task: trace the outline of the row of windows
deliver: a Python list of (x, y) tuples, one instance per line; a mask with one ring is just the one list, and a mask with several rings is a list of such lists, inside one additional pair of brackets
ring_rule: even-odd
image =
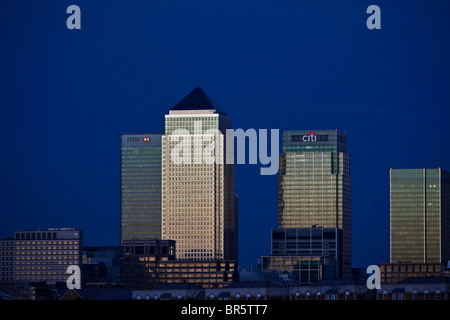
[(210, 114), (207, 116), (190, 116), (186, 115), (180, 116), (174, 116), (172, 115), (165, 118), (165, 123), (167, 123), (174, 122), (174, 123), (186, 121), (201, 121), (218, 122), (219, 119), (218, 114)]
[[(405, 300), (406, 296), (406, 294), (402, 292), (400, 293), (392, 293), (391, 296), (392, 300)], [(426, 289), (423, 294), (423, 299), (426, 300), (430, 300), (430, 292)], [(434, 295), (434, 299), (437, 300), (441, 300), (441, 294), (440, 290), (436, 290)], [(419, 294), (417, 291), (413, 291), (411, 295), (412, 300), (418, 300), (419, 298)], [(386, 300), (388, 299), (388, 295), (387, 291), (383, 291), (381, 298), (382, 300)]]
[[(15, 239), (18, 240), (53, 240), (57, 239), (57, 233), (55, 232), (25, 232), (27, 233), (16, 232), (15, 235)], [(75, 233), (75, 238), (77, 238), (77, 233)]]
[(49, 266), (39, 266), (33, 265), (32, 267), (28, 267), (22, 266), (23, 267), (17, 266), (16, 267), (15, 265), (14, 270), (53, 270), (59, 269), (60, 271), (65, 270), (66, 270), (67, 265), (70, 265), (67, 263), (63, 264), (59, 263), (60, 264)]
[(43, 240), (45, 241), (15, 241), (14, 244), (17, 245), (27, 245), (25, 246), (34, 245), (68, 245), (79, 244), (79, 241), (47, 241)]
[[(70, 259), (77, 259), (77, 257), (75, 256), (57, 256), (59, 257), (51, 256), (39, 256), (35, 257), (18, 257), (15, 259), (15, 263), (18, 264), (25, 264), (25, 261), (30, 261), (30, 260), (34, 261), (31, 263), (39, 263), (39, 261), (56, 260), (66, 261)], [(28, 262), (26, 262), (26, 264), (31, 264)], [(43, 262), (44, 264), (49, 262)]]

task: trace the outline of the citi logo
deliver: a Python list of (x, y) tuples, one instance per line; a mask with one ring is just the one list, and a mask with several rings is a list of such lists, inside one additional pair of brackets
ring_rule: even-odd
[(301, 138), (303, 142), (317, 142), (317, 133), (315, 132), (310, 132), (307, 134), (302, 136), (302, 138)]

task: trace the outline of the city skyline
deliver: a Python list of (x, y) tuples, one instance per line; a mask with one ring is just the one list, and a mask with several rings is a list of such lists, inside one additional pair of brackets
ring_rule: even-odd
[[(450, 168), (449, 132), (450, 70), (448, 59), (450, 50), (448, 13), (450, 4), (438, 1), (378, 1), (382, 14), (382, 29), (368, 31), (366, 24), (368, 2), (355, 4), (326, 1), (320, 5), (309, 2), (275, 3), (191, 3), (176, 1), (171, 5), (160, 3), (130, 5), (118, 2), (81, 3), (82, 30), (68, 30), (65, 24), (67, 6), (56, 2), (44, 7), (41, 3), (30, 3), (26, 13), (17, 2), (7, 1), (0, 4), (0, 35), (4, 45), (1, 53), (2, 75), (0, 79), (0, 134), (3, 138), (3, 151), (0, 155), (0, 168), (3, 182), (0, 187), (0, 238), (9, 237), (17, 230), (67, 226), (83, 230), (85, 245), (118, 245), (120, 240), (120, 136), (125, 133), (164, 132), (163, 115), (198, 84), (227, 110), (235, 128), (298, 130), (314, 128), (328, 130), (338, 129), (348, 133), (347, 151), (352, 158), (352, 267), (362, 267), (389, 261), (389, 168)], [(270, 255), (270, 230), (277, 226), (277, 176), (260, 176), (259, 165), (235, 165), (236, 193), (239, 198), (239, 264), (256, 266), (257, 256)], [(30, 21), (39, 24), (39, 28), (30, 28)], [(111, 23), (113, 16), (121, 23)], [(103, 14), (107, 6), (110, 14)]]

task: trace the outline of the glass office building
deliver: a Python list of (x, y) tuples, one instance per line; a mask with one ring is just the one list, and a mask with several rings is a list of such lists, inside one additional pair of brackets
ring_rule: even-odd
[(390, 169), (390, 263), (447, 263), (450, 258), (450, 176), (448, 172), (439, 168), (435, 169)]
[(323, 280), (327, 280), (336, 279), (336, 261), (333, 257), (315, 256), (262, 256), (258, 258), (258, 269), (265, 271), (276, 271), (292, 275), (296, 284), (309, 284)]
[(121, 137), (121, 244), (124, 240), (131, 239), (156, 238), (161, 238), (161, 140), (162, 134), (123, 134)]
[(162, 239), (175, 239), (177, 247), (176, 253), (177, 259), (190, 259), (194, 260), (213, 259), (237, 260), (237, 211), (235, 207), (236, 198), (234, 192), (234, 165), (225, 163), (225, 130), (231, 127), (231, 121), (220, 108), (200, 87), (196, 88), (172, 108), (165, 117), (165, 134), (162, 139)]
[(339, 268), (341, 241), (341, 230), (337, 228), (290, 228), (286, 229), (282, 228), (272, 228), (271, 253), (272, 256), (320, 256), (333, 258), (336, 262), (336, 269), (337, 273), (334, 275), (336, 279), (339, 274)]
[(346, 134), (337, 130), (297, 130), (283, 132), (283, 152), (280, 156), (280, 166), (278, 182), (278, 228), (311, 228), (315, 227), (330, 228), (337, 228), (342, 230), (342, 249), (340, 253), (340, 277), (347, 278), (351, 276), (351, 191), (350, 158), (346, 151)]

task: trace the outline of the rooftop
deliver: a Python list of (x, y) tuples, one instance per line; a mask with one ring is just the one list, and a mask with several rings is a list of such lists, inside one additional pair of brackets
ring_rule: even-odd
[(214, 110), (220, 114), (227, 115), (214, 100), (208, 96), (200, 86), (196, 86), (193, 90), (174, 106), (171, 110), (175, 111), (192, 110)]

